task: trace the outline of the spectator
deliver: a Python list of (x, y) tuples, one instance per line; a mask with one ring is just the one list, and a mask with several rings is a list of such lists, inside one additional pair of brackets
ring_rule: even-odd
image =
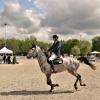
[(15, 64), (16, 64), (17, 60), (16, 62), (16, 56), (14, 54), (12, 63)]
[(5, 65), (6, 62), (6, 55), (4, 53), (3, 59)]
[(7, 59), (6, 59), (8, 64), (11, 64), (11, 57), (12, 56), (8, 55)]

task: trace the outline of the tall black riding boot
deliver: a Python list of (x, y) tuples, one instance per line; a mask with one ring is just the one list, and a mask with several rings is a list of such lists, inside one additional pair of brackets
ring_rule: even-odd
[(54, 68), (54, 64), (53, 61), (50, 60), (49, 62), (53, 71), (53, 73), (57, 73), (56, 72)]

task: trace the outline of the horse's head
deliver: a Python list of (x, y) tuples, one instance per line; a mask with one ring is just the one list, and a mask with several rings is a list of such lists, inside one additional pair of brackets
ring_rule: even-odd
[(32, 47), (29, 51), (27, 55), (27, 57), (29, 60), (32, 56), (34, 59), (37, 55), (36, 45), (32, 45)]

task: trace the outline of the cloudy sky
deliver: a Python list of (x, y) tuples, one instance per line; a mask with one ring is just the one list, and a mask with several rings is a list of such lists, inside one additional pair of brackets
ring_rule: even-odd
[(34, 35), (38, 40), (46, 41), (50, 40), (52, 35), (54, 34), (58, 34), (60, 38), (60, 39), (69, 40), (67, 39), (77, 38), (79, 39), (81, 35), (81, 39), (89, 40), (93, 37), (97, 35), (100, 35), (100, 0), (57, 0), (0, 0), (0, 38), (5, 37), (5, 30), (4, 23), (6, 23), (8, 24), (6, 28), (7, 29), (6, 34), (7, 32), (7, 38), (15, 37), (21, 39), (22, 39), (32, 36), (30, 35)]

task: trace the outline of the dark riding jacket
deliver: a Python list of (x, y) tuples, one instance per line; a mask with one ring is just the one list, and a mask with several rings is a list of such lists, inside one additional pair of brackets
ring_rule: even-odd
[(61, 45), (62, 44), (58, 41), (54, 42), (53, 44), (48, 51), (55, 53), (59, 58), (60, 55)]

